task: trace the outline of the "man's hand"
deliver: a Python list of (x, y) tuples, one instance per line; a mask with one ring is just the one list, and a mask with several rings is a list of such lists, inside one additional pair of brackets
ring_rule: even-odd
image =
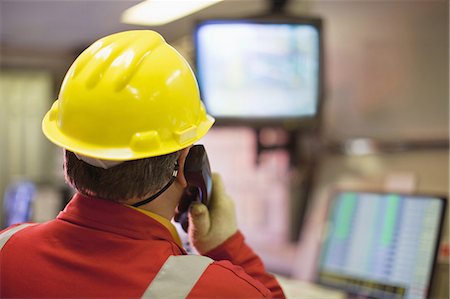
[(204, 254), (213, 249), (221, 244), (237, 232), (237, 227), (234, 203), (231, 199), (225, 192), (221, 177), (215, 173), (212, 176), (212, 192), (208, 208), (204, 205), (200, 203), (195, 203), (190, 207), (189, 216), (189, 234), (192, 244), (200, 254)]

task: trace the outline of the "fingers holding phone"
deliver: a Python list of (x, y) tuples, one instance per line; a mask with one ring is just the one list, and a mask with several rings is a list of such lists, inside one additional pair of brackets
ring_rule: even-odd
[(230, 197), (226, 194), (224, 186), (220, 175), (214, 173), (212, 176), (212, 192), (208, 207), (200, 203), (193, 203), (189, 211), (189, 234), (192, 244), (197, 250), (199, 253), (203, 254), (213, 249), (221, 244), (234, 234), (237, 230), (235, 210), (234, 204)]

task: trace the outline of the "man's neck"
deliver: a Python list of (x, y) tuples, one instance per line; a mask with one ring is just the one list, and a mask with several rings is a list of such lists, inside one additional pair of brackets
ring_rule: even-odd
[[(184, 189), (176, 180), (165, 192), (152, 201), (139, 207), (140, 208), (151, 212), (161, 216), (169, 220), (170, 220), (174, 217), (176, 208), (178, 204)], [(137, 200), (132, 201), (136, 202)]]

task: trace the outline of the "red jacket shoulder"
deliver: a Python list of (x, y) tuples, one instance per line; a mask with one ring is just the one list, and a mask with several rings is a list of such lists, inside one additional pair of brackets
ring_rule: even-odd
[(261, 283), (250, 276), (240, 267), (232, 264), (228, 261), (217, 261), (209, 265), (188, 296), (188, 298), (272, 298), (270, 291)]

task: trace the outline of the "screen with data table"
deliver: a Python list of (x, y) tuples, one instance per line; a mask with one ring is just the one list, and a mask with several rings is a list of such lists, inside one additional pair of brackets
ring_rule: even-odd
[(319, 264), (318, 283), (341, 289), (351, 293), (374, 298), (428, 298), (433, 268), (435, 262), (446, 204), (446, 199), (441, 197), (363, 192), (340, 192), (335, 194), (332, 200), (328, 216), (328, 222), (324, 244), (322, 248)]

